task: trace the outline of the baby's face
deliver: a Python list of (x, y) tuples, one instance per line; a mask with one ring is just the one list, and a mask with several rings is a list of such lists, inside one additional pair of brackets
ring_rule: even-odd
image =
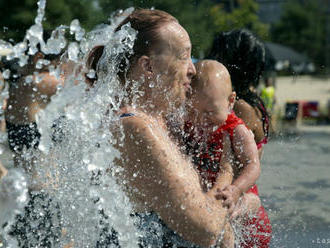
[(192, 105), (196, 111), (198, 116), (196, 119), (198, 125), (207, 126), (217, 126), (221, 125), (226, 121), (227, 117), (231, 110), (230, 99), (230, 95), (225, 89), (221, 89), (221, 87), (212, 87), (212, 86), (202, 91), (196, 92), (195, 95), (192, 99)]

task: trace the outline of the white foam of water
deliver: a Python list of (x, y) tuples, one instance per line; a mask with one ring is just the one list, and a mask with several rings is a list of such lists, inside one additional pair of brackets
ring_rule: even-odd
[[(75, 247), (94, 247), (103, 227), (100, 223), (101, 216), (99, 212), (101, 208), (108, 217), (106, 222), (117, 231), (120, 244), (124, 247), (137, 247), (138, 234), (134, 226), (133, 220), (130, 216), (132, 210), (128, 199), (121, 188), (116, 182), (114, 175), (104, 175), (99, 181), (98, 185), (93, 185), (91, 178), (92, 174), (91, 170), (97, 170), (104, 174), (106, 169), (114, 166), (113, 160), (121, 154), (110, 144), (113, 140), (112, 135), (109, 131), (110, 120), (118, 119), (112, 111), (108, 112), (110, 104), (118, 107), (114, 99), (116, 92), (112, 89), (119, 88), (115, 69), (120, 57), (115, 55), (133, 46), (135, 31), (131, 30), (128, 25), (123, 32), (119, 32), (120, 37), (113, 34), (114, 27), (125, 17), (120, 17), (112, 20), (112, 25), (105, 25), (84, 37), (84, 32), (78, 21), (72, 22), (71, 29), (75, 34), (77, 43), (71, 43), (68, 50), (69, 58), (79, 65), (85, 63), (81, 59), (97, 44), (107, 45), (112, 57), (107, 58), (110, 71), (106, 78), (99, 77), (98, 86), (86, 93), (86, 85), (80, 76), (68, 77), (65, 85), (52, 100), (45, 111), (41, 112), (37, 120), (43, 138), (40, 143), (40, 150), (35, 152), (28, 151), (23, 153), (24, 159), (31, 159), (37, 156), (36, 168), (37, 180), (31, 180), (32, 184), (44, 185), (44, 193), (51, 195), (52, 199), (61, 206), (62, 221), (61, 226), (66, 233), (59, 242), (62, 246), (74, 240)], [(46, 0), (39, 0), (38, 5), (38, 14), (35, 20), (35, 24), (28, 29), (24, 40), (13, 47), (13, 52), (7, 55), (8, 61), (18, 57), (20, 66), (24, 66), (29, 56), (35, 54), (38, 50), (37, 45), (46, 54), (59, 54), (67, 43), (64, 36), (68, 27), (62, 25), (53, 31), (50, 39), (44, 43), (42, 23), (44, 15)], [(0, 234), (5, 238), (7, 245), (14, 247), (18, 245), (7, 236), (14, 216), (20, 213), (27, 201), (26, 195), (28, 186), (26, 181), (21, 172), (10, 171), (6, 177), (2, 179), (0, 187), (2, 200), (6, 197), (6, 201), (1, 201), (1, 221), (9, 223), (6, 229)], [(61, 129), (65, 135), (64, 142), (55, 146), (51, 139), (54, 121), (58, 120), (61, 116), (66, 118)], [(58, 77), (60, 73), (59, 67), (50, 68), (50, 74)], [(127, 36), (131, 38), (121, 46), (121, 40)], [(10, 71), (4, 71), (5, 80), (10, 77)], [(39, 61), (38, 67), (45, 65), (49, 61)], [(11, 49), (8, 44), (1, 42), (2, 47)], [(118, 172), (121, 168), (116, 168), (112, 171)], [(129, 13), (132, 9), (125, 11)], [(31, 81), (28, 76), (27, 81)]]
[(11, 225), (14, 221), (16, 215), (22, 213), (25, 206), (28, 200), (27, 181), (23, 171), (19, 169), (10, 169), (5, 177), (0, 180), (0, 226), (5, 226), (3, 232), (3, 237), (6, 241), (8, 247), (17, 247), (17, 242), (6, 233), (10, 230)]
[[(77, 247), (93, 247), (99, 238), (102, 227), (99, 223), (101, 218), (100, 212), (101, 208), (108, 217), (107, 221), (118, 233), (119, 243), (124, 247), (137, 247), (139, 234), (134, 225), (134, 219), (129, 215), (133, 212), (131, 205), (122, 188), (117, 184), (115, 174), (105, 172), (109, 169), (117, 174), (120, 170), (114, 163), (114, 159), (120, 157), (119, 152), (111, 145), (114, 140), (109, 128), (118, 122), (118, 116), (114, 113), (118, 109), (125, 94), (117, 77), (118, 65), (126, 52), (132, 50), (136, 32), (127, 23), (122, 30), (114, 34), (114, 26), (104, 26), (102, 30), (95, 31), (88, 37), (92, 37), (90, 44), (88, 39), (82, 40), (86, 47), (91, 47), (91, 44), (103, 44), (107, 41), (104, 54), (102, 60), (104, 65), (98, 75), (98, 80), (95, 87), (86, 91), (86, 85), (83, 81), (77, 84), (71, 77), (66, 81), (65, 85), (52, 100), (45, 110), (39, 113), (37, 122), (42, 136), (39, 147), (42, 152), (49, 154), (42, 160), (43, 166), (38, 167), (39, 178), (44, 178), (45, 182), (50, 179), (44, 175), (52, 175), (54, 182), (45, 189), (61, 206), (61, 214), (63, 219), (62, 227), (66, 229), (66, 235), (60, 242), (64, 245), (73, 240)], [(61, 143), (55, 144), (51, 141), (53, 131), (52, 127), (54, 120), (63, 119), (60, 123), (64, 137)], [(95, 186), (91, 180), (92, 175), (91, 170), (103, 175)], [(109, 106), (114, 106), (110, 110)]]

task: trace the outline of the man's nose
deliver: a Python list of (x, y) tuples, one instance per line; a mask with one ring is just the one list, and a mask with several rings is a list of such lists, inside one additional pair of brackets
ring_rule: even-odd
[(191, 59), (191, 57), (189, 63), (188, 68), (188, 72), (187, 76), (191, 79), (192, 77), (196, 75), (196, 70), (194, 65)]

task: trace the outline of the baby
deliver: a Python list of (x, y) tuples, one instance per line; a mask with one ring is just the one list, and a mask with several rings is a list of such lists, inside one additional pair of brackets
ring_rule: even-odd
[[(190, 97), (191, 103), (191, 107), (189, 111), (189, 122), (186, 122), (185, 129), (185, 143), (188, 152), (193, 158), (195, 164), (201, 176), (203, 188), (207, 191), (215, 189), (217, 199), (224, 199), (223, 205), (228, 207), (231, 217), (236, 216), (239, 212), (235, 207), (241, 196), (247, 208), (257, 210), (260, 206), (260, 198), (253, 194), (245, 194), (254, 185), (260, 174), (260, 164), (257, 149), (252, 132), (247, 128), (243, 121), (234, 114), (232, 110), (235, 102), (236, 94), (232, 90), (230, 76), (226, 68), (221, 64), (215, 61), (209, 60), (204, 60), (196, 64), (197, 75), (192, 83), (192, 91)], [(231, 185), (221, 189), (217, 187), (217, 180), (221, 179), (221, 168), (220, 164), (223, 148), (223, 141), (225, 133), (228, 133), (234, 158), (234, 179)]]

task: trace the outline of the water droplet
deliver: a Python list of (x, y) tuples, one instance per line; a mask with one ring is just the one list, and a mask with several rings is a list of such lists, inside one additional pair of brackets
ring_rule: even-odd
[(96, 170), (98, 167), (94, 164), (88, 164), (88, 170), (91, 171)]
[(10, 73), (11, 73), (9, 69), (6, 69), (2, 74), (3, 78), (5, 79), (9, 79), (10, 75)]
[(72, 42), (69, 44), (68, 51), (69, 59), (73, 61), (78, 62), (79, 50), (79, 46), (76, 42)]
[(95, 70), (91, 69), (91, 71), (90, 69), (86, 76), (91, 79), (95, 78)]
[(33, 76), (31, 75), (27, 76), (26, 75), (25, 81), (28, 85), (29, 84), (33, 82)]

